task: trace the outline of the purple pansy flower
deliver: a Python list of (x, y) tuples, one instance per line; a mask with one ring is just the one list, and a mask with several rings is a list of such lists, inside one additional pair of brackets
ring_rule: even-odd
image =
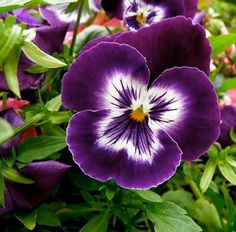
[[(12, 109), (6, 109), (8, 110), (0, 111), (0, 118), (2, 118), (12, 125), (13, 128), (16, 128), (20, 126), (24, 122), (22, 118)], [(19, 135), (15, 137), (2, 145), (0, 145), (0, 156), (9, 154), (10, 152), (11, 154), (12, 148), (13, 148), (19, 143), (20, 137)]]
[[(64, 4), (50, 5), (46, 6), (42, 6), (39, 8), (41, 16), (46, 20), (52, 25), (60, 25), (64, 23), (70, 23), (70, 28), (68, 29), (73, 30), (74, 25), (78, 15), (78, 6), (77, 8), (72, 10), (68, 10), (71, 5), (70, 3), (62, 3)], [(100, 10), (101, 6), (101, 0), (89, 0), (89, 6), (91, 10), (91, 11), (96, 12)], [(80, 22), (82, 24), (88, 21), (89, 17), (90, 17), (87, 11), (84, 10), (81, 17)]]
[(69, 170), (70, 166), (56, 161), (43, 161), (31, 163), (26, 166), (18, 171), (23, 175), (32, 179), (36, 182), (30, 185), (19, 184), (14, 182), (6, 182), (5, 203), (5, 207), (0, 209), (0, 217), (11, 211), (15, 208), (18, 209), (32, 209), (36, 207), (41, 203), (47, 199), (55, 185), (59, 183), (62, 178), (66, 173)]
[(198, 0), (102, 0), (102, 6), (105, 10), (109, 14), (114, 17), (124, 20), (125, 25), (131, 30), (137, 30), (143, 27), (148, 26), (152, 24), (160, 21), (165, 18), (173, 17), (178, 15), (182, 15), (193, 18), (197, 10)]
[(207, 150), (218, 137), (220, 116), (215, 92), (213, 86), (206, 75), (209, 71), (210, 55), (211, 50), (203, 29), (198, 25), (193, 25), (191, 21), (180, 16), (173, 19), (167, 19), (135, 32), (128, 32), (101, 38), (90, 42), (64, 76), (62, 86), (62, 99), (64, 106), (70, 109), (80, 111), (71, 118), (67, 131), (67, 142), (75, 163), (79, 165), (85, 174), (101, 181), (113, 179), (122, 187), (134, 189), (144, 189), (156, 186), (171, 177), (182, 159), (190, 161), (194, 160)]
[[(45, 52), (49, 54), (51, 54), (54, 52), (59, 52), (63, 50), (63, 42), (67, 31), (68, 25), (64, 24), (63, 25), (57, 26), (45, 26), (39, 27), (34, 30), (36, 30), (35, 37), (33, 41), (37, 46)], [(29, 73), (25, 70), (30, 67), (33, 63), (30, 61), (22, 54), (19, 61), (18, 71), (18, 75), (20, 87), (20, 90), (34, 89), (42, 83), (43, 77), (41, 74), (35, 74)], [(0, 71), (0, 91), (9, 91), (9, 88), (5, 80), (4, 73)]]
[(224, 106), (221, 110), (221, 114), (220, 135), (218, 139), (223, 148), (224, 147), (231, 145), (233, 142), (230, 138), (230, 131), (233, 127), (234, 131), (236, 131), (236, 106), (232, 105), (226, 105), (228, 106)]

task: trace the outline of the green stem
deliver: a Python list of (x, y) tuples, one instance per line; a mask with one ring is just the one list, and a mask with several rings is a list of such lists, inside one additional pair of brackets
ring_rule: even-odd
[(2, 99), (3, 104), (2, 105), (2, 110), (8, 109), (7, 108), (7, 95), (8, 93), (7, 92), (3, 92)]
[(79, 24), (80, 26), (80, 21), (82, 13), (84, 2), (84, 0), (81, 0), (81, 2), (78, 9), (78, 13), (76, 22), (74, 28), (72, 41), (69, 53), (72, 56), (73, 55), (75, 43), (76, 41), (76, 37), (78, 32)]
[(204, 198), (201, 192), (196, 183), (192, 180), (191, 181), (190, 179), (189, 184), (194, 194), (197, 199), (203, 199)]
[(0, 145), (2, 145), (3, 144), (17, 135), (21, 133), (29, 127), (36, 124), (38, 122), (44, 119), (47, 115), (44, 113), (38, 113), (38, 114), (34, 116), (30, 119), (28, 120), (23, 124), (15, 129), (13, 134), (12, 134), (6, 138), (4, 139), (6, 140), (1, 141)]

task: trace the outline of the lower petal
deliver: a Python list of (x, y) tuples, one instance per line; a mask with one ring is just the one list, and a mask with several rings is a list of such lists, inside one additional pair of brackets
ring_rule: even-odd
[(31, 209), (37, 206), (45, 200), (46, 200), (55, 186), (59, 183), (62, 178), (66, 173), (70, 167), (70, 166), (60, 163), (56, 161), (44, 161), (38, 162), (28, 164), (27, 166), (19, 170), (21, 174), (27, 176), (35, 181), (36, 184), (26, 185), (10, 182), (9, 181), (6, 185), (15, 207), (26, 209)]
[[(164, 130), (176, 141), (183, 152), (183, 159), (190, 161), (194, 160), (207, 150), (216, 140), (219, 134), (220, 114), (215, 91), (213, 86), (206, 75), (201, 71), (195, 68), (185, 67), (178, 68), (177, 67), (165, 71), (153, 84), (149, 90), (154, 95), (159, 95), (163, 98), (161, 103), (162, 109), (156, 110), (157, 113), (154, 112), (154, 116), (160, 127)], [(157, 96), (158, 102), (161, 98)]]
[(111, 112), (108, 110), (103, 110), (99, 111), (83, 111), (74, 115), (69, 124), (67, 131), (67, 142), (76, 164), (78, 164), (84, 173), (93, 178), (102, 181), (106, 181), (113, 178), (117, 183), (119, 185), (125, 188), (136, 189), (144, 189), (157, 186), (170, 178), (175, 173), (176, 169), (180, 162), (181, 152), (175, 142), (162, 130), (158, 131), (157, 135), (160, 146), (156, 148), (154, 156), (151, 162), (140, 159), (134, 159), (130, 157), (125, 147), (119, 150), (115, 150), (108, 146), (103, 146), (98, 143), (98, 124)]

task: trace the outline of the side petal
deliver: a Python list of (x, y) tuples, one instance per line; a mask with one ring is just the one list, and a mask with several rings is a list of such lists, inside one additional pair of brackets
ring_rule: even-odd
[(0, 208), (0, 218), (5, 215), (11, 212), (14, 208), (14, 206), (10, 195), (9, 194), (9, 193), (6, 189), (5, 192), (5, 206), (4, 208)]
[(209, 72), (211, 48), (209, 42), (206, 37), (204, 29), (199, 25), (193, 25), (191, 20), (180, 16), (177, 17), (166, 19), (149, 27), (143, 28), (135, 32), (128, 32), (123, 34), (116, 38), (115, 42), (128, 44), (140, 51), (147, 60), (148, 66), (151, 72), (151, 82), (166, 69), (176, 66), (185, 66), (196, 67), (205, 72), (208, 76)]
[(22, 174), (31, 178), (35, 181), (35, 184), (26, 185), (10, 182), (9, 181), (6, 185), (15, 207), (26, 209), (31, 209), (37, 206), (41, 203), (46, 200), (55, 186), (59, 183), (62, 178), (66, 173), (70, 167), (70, 166), (64, 164), (56, 161), (44, 161), (38, 162), (28, 164), (27, 166), (19, 170)]
[(229, 105), (224, 107), (221, 110), (221, 120), (220, 131), (220, 135), (218, 139), (218, 140), (224, 148), (225, 147), (232, 144), (233, 143), (231, 139), (230, 138), (230, 130), (233, 128), (236, 132), (236, 107), (232, 105)]
[(115, 17), (119, 19), (121, 19), (123, 18), (123, 14), (125, 10), (125, 6), (124, 4), (126, 0), (102, 0), (101, 3), (102, 8), (107, 12), (110, 16)]
[(102, 37), (96, 38), (92, 40), (89, 41), (83, 48), (80, 52), (80, 55), (84, 52), (93, 47), (94, 47), (101, 42), (114, 42), (118, 36), (119, 36), (123, 33), (114, 33), (116, 34), (107, 35)]
[(201, 71), (195, 68), (185, 67), (178, 68), (176, 67), (165, 71), (153, 84), (149, 90), (155, 97), (156, 105), (154, 112), (150, 113), (159, 126), (171, 136), (178, 144), (183, 153), (183, 159), (189, 161), (195, 160), (209, 148), (216, 140), (219, 134), (220, 114), (215, 91), (213, 86), (206, 75)]
[[(9, 122), (13, 128), (16, 128), (25, 122), (24, 121), (13, 109), (8, 109), (0, 112), (0, 117)], [(11, 153), (12, 149), (13, 148), (19, 143), (20, 139), (20, 135), (16, 136), (12, 139), (0, 146), (0, 155), (6, 155)]]
[(111, 91), (117, 91), (119, 94), (120, 89), (116, 89), (118, 84), (122, 88), (126, 88), (121, 84), (122, 80), (128, 80), (132, 79), (132, 82), (136, 82), (147, 86), (149, 79), (149, 71), (147, 67), (145, 58), (135, 49), (127, 45), (122, 45), (115, 43), (103, 42), (88, 50), (78, 57), (74, 64), (72, 64), (67, 73), (64, 75), (62, 83), (62, 101), (65, 107), (70, 109), (79, 110), (91, 109), (95, 110), (100, 109), (110, 108), (109, 100), (113, 94)]
[(175, 142), (163, 131), (159, 130), (155, 138), (158, 142), (159, 146), (156, 147), (152, 161), (142, 160), (142, 157), (134, 159), (129, 155), (127, 150), (129, 149), (128, 145), (115, 151), (110, 146), (103, 146), (97, 141), (100, 139), (99, 135), (99, 124), (103, 119), (109, 115), (110, 111), (108, 110), (95, 111), (97, 112), (89, 111), (83, 111), (74, 115), (71, 120), (67, 129), (67, 143), (75, 161), (86, 175), (101, 181), (106, 181), (113, 178), (117, 183), (119, 185), (125, 188), (134, 189), (145, 189), (159, 185), (171, 177), (175, 173), (176, 169), (180, 162), (181, 152)]
[(61, 24), (63, 25), (53, 26), (46, 26), (40, 27), (36, 29), (36, 36), (34, 40), (34, 43), (41, 49), (45, 52), (49, 54), (51, 54), (54, 52), (61, 52), (63, 49), (63, 42), (68, 28), (68, 24)]
[(185, 17), (189, 17), (193, 18), (197, 12), (198, 8), (198, 4), (199, 0), (183, 0), (184, 4), (185, 12)]

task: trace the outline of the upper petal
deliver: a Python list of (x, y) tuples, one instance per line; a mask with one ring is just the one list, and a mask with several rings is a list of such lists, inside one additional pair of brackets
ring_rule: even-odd
[(61, 24), (63, 25), (51, 26), (46, 26), (40, 27), (36, 29), (36, 36), (34, 40), (34, 43), (41, 49), (45, 52), (51, 54), (54, 52), (61, 52), (63, 49), (63, 42), (68, 28), (68, 24)]
[(154, 120), (156, 119), (157, 125), (167, 132), (178, 144), (183, 153), (183, 159), (190, 161), (194, 160), (207, 150), (217, 138), (219, 134), (220, 114), (217, 101), (217, 97), (212, 84), (204, 73), (196, 68), (184, 67), (178, 68), (177, 67), (165, 71), (153, 84), (149, 90), (154, 95), (154, 105), (156, 105), (153, 112), (150, 113)]
[(137, 82), (146, 86), (147, 86), (149, 79), (149, 71), (147, 67), (145, 58), (135, 49), (127, 45), (122, 45), (115, 43), (103, 42), (88, 50), (78, 57), (74, 64), (73, 63), (63, 78), (62, 87), (62, 100), (65, 107), (76, 110), (95, 109), (103, 109), (112, 107), (109, 101), (111, 93), (111, 91), (117, 91), (118, 93), (127, 87), (123, 85), (128, 79), (128, 84), (132, 82)]
[(19, 170), (22, 174), (31, 178), (35, 181), (36, 184), (26, 185), (10, 182), (9, 181), (6, 185), (15, 207), (26, 209), (31, 209), (37, 206), (45, 200), (50, 194), (52, 190), (59, 182), (68, 170), (70, 166), (64, 164), (56, 161), (44, 161), (40, 162), (36, 162), (28, 164), (27, 166)]
[[(103, 128), (100, 123), (112, 112), (109, 110), (101, 110), (96, 112), (90, 111), (83, 111), (76, 114), (72, 117), (67, 130), (67, 142), (76, 164), (78, 164), (85, 174), (100, 181), (106, 181), (113, 178), (119, 186), (132, 189), (144, 189), (157, 186), (167, 180), (175, 173), (176, 169), (180, 162), (181, 152), (175, 142), (163, 131), (159, 130), (152, 134), (149, 143), (144, 143), (143, 136), (146, 136), (144, 131), (140, 130), (135, 132), (135, 138), (126, 140), (121, 136), (120, 140), (117, 145), (106, 144), (106, 138), (102, 138), (100, 133)], [(149, 149), (153, 151), (153, 156), (148, 158), (145, 153), (149, 153)], [(142, 145), (142, 149), (138, 152), (137, 142)], [(128, 126), (126, 129), (127, 134), (132, 129)], [(116, 128), (113, 134), (120, 130), (120, 128)], [(150, 147), (153, 145), (151, 139), (156, 146)]]
[(185, 12), (185, 17), (189, 17), (193, 18), (197, 12), (198, 8), (198, 4), (199, 0), (183, 0), (184, 4)]
[(136, 4), (140, 2), (140, 3), (144, 5), (144, 4), (155, 7), (156, 6), (160, 7), (164, 12), (163, 18), (173, 17), (179, 15), (183, 15), (184, 13), (184, 5), (182, 0), (143, 0), (139, 1), (131, 0), (102, 0), (102, 6), (105, 11), (110, 15), (117, 18), (122, 19), (127, 9), (131, 8), (133, 4)]
[(230, 131), (233, 127), (234, 130), (236, 130), (236, 107), (233, 105), (229, 105), (224, 107), (221, 109), (221, 119), (222, 121), (220, 127), (220, 135), (218, 140), (221, 144), (224, 148), (225, 147), (232, 144), (233, 143), (231, 139), (230, 138)]
[(210, 58), (211, 50), (209, 42), (206, 37), (204, 29), (199, 25), (193, 25), (191, 20), (180, 16), (177, 17), (166, 19), (149, 27), (143, 28), (135, 32), (128, 32), (122, 34), (116, 38), (115, 42), (128, 44), (140, 51), (147, 60), (148, 66), (151, 72), (151, 82), (166, 69), (176, 66), (185, 66), (196, 67), (205, 72), (208, 76), (209, 72)]

